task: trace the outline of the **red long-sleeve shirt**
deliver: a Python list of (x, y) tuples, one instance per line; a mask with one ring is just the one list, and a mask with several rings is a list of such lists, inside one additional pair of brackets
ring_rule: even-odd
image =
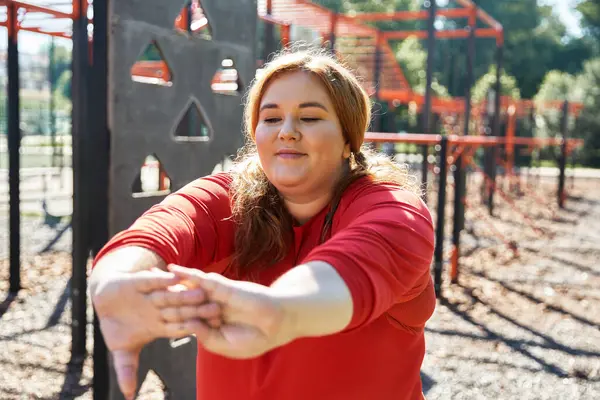
[[(336, 269), (349, 288), (353, 299), (354, 313), (351, 322), (343, 332), (318, 338), (301, 338), (254, 359), (234, 360), (208, 352), (199, 346), (197, 361), (197, 398), (204, 400), (371, 400), (405, 400), (422, 399), (420, 369), (425, 352), (424, 326), (435, 308), (435, 298), (429, 270), (434, 248), (434, 231), (431, 217), (426, 207), (418, 197), (394, 185), (373, 183), (365, 177), (350, 186), (345, 192), (336, 211), (329, 240), (320, 245), (321, 234), (327, 207), (302, 226), (294, 227), (294, 245), (283, 261), (261, 273), (254, 279), (267, 286), (279, 276), (296, 265), (315, 260), (327, 262)], [(231, 178), (226, 172), (194, 181), (149, 210), (128, 229), (114, 236), (95, 259), (116, 248), (127, 245), (141, 246), (156, 251), (166, 262), (202, 269), (231, 255), (234, 247), (234, 224), (231, 220), (229, 189)]]

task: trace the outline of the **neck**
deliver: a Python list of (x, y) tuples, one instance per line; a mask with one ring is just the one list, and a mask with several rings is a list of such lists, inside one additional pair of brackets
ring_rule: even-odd
[(321, 211), (331, 201), (332, 193), (328, 192), (317, 196), (305, 197), (284, 196), (284, 203), (287, 209), (295, 220), (300, 224), (303, 224)]

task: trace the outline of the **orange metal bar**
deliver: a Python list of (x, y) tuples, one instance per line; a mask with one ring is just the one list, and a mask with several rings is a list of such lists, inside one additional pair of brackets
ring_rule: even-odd
[[(477, 17), (480, 19), (490, 27), (494, 29), (502, 29), (502, 25), (487, 13), (483, 10), (481, 8), (477, 8)], [(477, 5), (470, 0), (456, 0), (458, 4), (462, 5), (462, 6), (467, 8), (474, 7)]]
[[(428, 11), (396, 11), (394, 12), (388, 12), (358, 13), (349, 16), (358, 21), (364, 22), (371, 21), (369, 22), (380, 21), (394, 21), (417, 20), (423, 20), (428, 18)], [(436, 16), (441, 16), (452, 19), (457, 18), (465, 18), (469, 17), (469, 13), (468, 9), (462, 8), (456, 8), (452, 9), (443, 9), (436, 12)]]
[(288, 25), (285, 22), (268, 15), (259, 15), (259, 18), (264, 21), (267, 22), (274, 24), (274, 25), (283, 26)]
[(365, 135), (365, 141), (377, 143), (380, 142), (411, 143), (418, 144), (435, 145), (441, 141), (441, 135), (425, 134), (401, 134), (383, 133), (367, 132)]
[(4, 5), (7, 6), (12, 3), (18, 9), (24, 9), (31, 12), (37, 12), (46, 14), (62, 19), (73, 19), (75, 14), (71, 13), (71, 14), (63, 12), (46, 7), (28, 3), (16, 0), (4, 0), (0, 2), (0, 6)]
[[(26, 31), (43, 34), (51, 36), (64, 38), (69, 39), (71, 39), (71, 36), (69, 34), (62, 32), (45, 31), (40, 28), (36, 27), (26, 27), (20, 26), (16, 29), (19, 31)], [(2, 26), (6, 27), (10, 29), (10, 25), (9, 25), (8, 21), (2, 21), (1, 23), (0, 21), (0, 26)]]
[(17, 7), (9, 0), (6, 5), (7, 5), (7, 22), (6, 20), (8, 31), (8, 37), (12, 39), (12, 41), (16, 43), (18, 39), (18, 28), (17, 23), (18, 25), (17, 14)]
[(282, 46), (284, 47), (288, 47), (290, 43), (291, 39), (291, 34), (290, 32), (291, 24), (281, 25), (281, 38)]
[(456, 283), (457, 282), (458, 274), (458, 257), (459, 259), (458, 250), (456, 246), (457, 245), (453, 245), (451, 250), (450, 261), (450, 278), (452, 283)]
[[(441, 135), (413, 133), (405, 134), (370, 132), (365, 133), (365, 141), (370, 142), (384, 142), (407, 143), (435, 145), (441, 140)], [(454, 145), (484, 147), (505, 144), (509, 140), (505, 137), (485, 136), (468, 136), (448, 135), (448, 143)], [(556, 146), (562, 143), (561, 139), (549, 138), (536, 138), (514, 137), (512, 139), (513, 144), (537, 146)], [(568, 146), (578, 147), (584, 144), (584, 139), (567, 139)]]
[[(422, 39), (426, 39), (428, 35), (428, 31), (392, 31), (392, 32), (383, 32), (384, 37), (389, 40), (401, 40), (413, 36)], [(457, 30), (436, 31), (436, 38), (445, 39), (468, 38), (469, 34), (469, 31), (465, 29)], [(496, 37), (498, 33), (495, 29), (485, 28), (485, 29), (476, 29), (476, 37), (483, 38)]]

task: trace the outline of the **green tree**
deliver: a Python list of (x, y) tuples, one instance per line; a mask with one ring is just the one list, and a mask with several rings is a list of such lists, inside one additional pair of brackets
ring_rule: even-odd
[(582, 24), (584, 28), (589, 33), (593, 35), (597, 38), (600, 38), (600, 0), (582, 0), (577, 6), (577, 10), (581, 13), (582, 19)]
[(560, 134), (562, 113), (561, 110), (553, 107), (546, 107), (545, 104), (552, 101), (580, 101), (582, 96), (577, 84), (577, 78), (570, 74), (555, 70), (547, 73), (541, 86), (539, 91), (534, 98), (537, 111), (536, 131), (537, 136), (546, 137), (554, 137)]
[(64, 100), (71, 99), (71, 93), (72, 71), (68, 70), (63, 72), (63, 73), (58, 80), (56, 87), (56, 91), (55, 93), (59, 99)]
[[(401, 42), (397, 47), (396, 58), (402, 67), (406, 78), (415, 93), (424, 94), (426, 85), (426, 73), (427, 53), (423, 48), (421, 41), (414, 37), (409, 37)], [(449, 97), (448, 90), (438, 80), (435, 76), (432, 85), (432, 89), (435, 96), (442, 97)]]
[[(473, 87), (472, 92), (472, 97), (475, 102), (478, 102), (484, 100), (491, 89), (495, 88), (496, 80), (496, 71), (497, 69), (495, 65), (491, 65), (487, 73), (478, 80)], [(509, 75), (503, 70), (501, 74), (501, 94), (504, 96), (508, 96), (517, 100), (521, 98), (520, 91), (515, 77)]]
[(596, 58), (585, 63), (583, 72), (576, 79), (576, 81), (574, 97), (580, 96), (584, 104), (584, 108), (581, 114), (574, 123), (573, 136), (582, 138), (586, 141), (584, 147), (581, 151), (581, 161), (584, 165), (596, 167), (600, 167), (600, 115), (598, 111), (600, 108), (600, 58)]

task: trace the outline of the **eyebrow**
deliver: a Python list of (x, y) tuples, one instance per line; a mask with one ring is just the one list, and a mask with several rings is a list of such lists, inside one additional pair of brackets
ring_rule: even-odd
[[(322, 104), (318, 102), (306, 102), (301, 104), (300, 103), (299, 108), (308, 108), (313, 107), (320, 108), (327, 112), (328, 112), (328, 109)], [(264, 110), (267, 109), (276, 109), (280, 107), (276, 104), (272, 103), (268, 103), (261, 106), (259, 112)]]

